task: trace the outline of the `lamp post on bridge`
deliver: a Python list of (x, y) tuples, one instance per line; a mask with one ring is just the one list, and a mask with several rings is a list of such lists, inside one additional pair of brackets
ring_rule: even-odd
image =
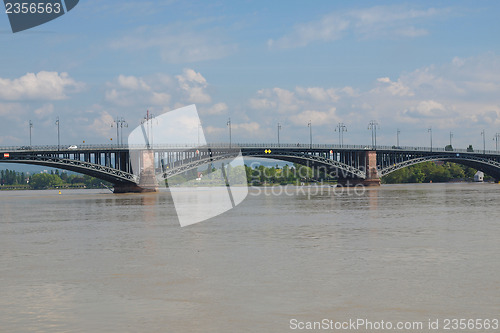
[(377, 144), (376, 141), (376, 132), (377, 128), (379, 125), (375, 120), (371, 120), (368, 126), (369, 131), (371, 128), (372, 134), (372, 147), (375, 151), (376, 149)]
[(335, 129), (336, 132), (338, 129), (339, 135), (339, 142), (341, 149), (343, 145), (343, 132), (347, 132), (347, 128), (345, 124), (343, 123), (339, 123)]
[[(144, 126), (143, 124), (146, 124), (146, 129), (143, 127), (144, 137), (146, 141), (146, 147), (149, 151), (153, 146), (154, 142), (153, 141), (153, 123), (154, 115), (147, 110), (146, 116), (141, 120), (141, 126)], [(118, 128), (118, 123), (117, 126)]]
[(483, 154), (485, 154), (485, 130), (483, 129), (481, 133), (481, 134), (483, 137)]
[(29, 145), (31, 148), (32, 144), (32, 133), (33, 123), (30, 119), (29, 122)]
[[(120, 145), (123, 146), (123, 127), (128, 127), (128, 124), (123, 117), (120, 118), (118, 117), (112, 122), (116, 123), (117, 135), (117, 145), (120, 146)], [(111, 127), (113, 127), (113, 124), (111, 124)]]
[(278, 121), (277, 128), (277, 134), (278, 148), (280, 145), (280, 136), (279, 136), (281, 128), (282, 128), (279, 122)]
[(428, 133), (430, 133), (430, 151), (432, 152), (433, 145), (432, 144), (432, 128), (430, 128), (432, 127), (428, 128)]
[(312, 149), (312, 125), (311, 120), (309, 120), (308, 125), (310, 133), (310, 149)]
[(58, 152), (60, 149), (60, 123), (59, 116), (57, 116), (55, 124), (57, 125), (58, 139)]
[(399, 142), (400, 133), (401, 133), (400, 129), (397, 129), (397, 147), (399, 148), (400, 147)]
[(450, 130), (450, 147), (452, 147), (452, 142), (453, 134)]
[(121, 118), (120, 123), (120, 143), (122, 147), (123, 145), (123, 127), (128, 127), (128, 123), (126, 122), (124, 118)]
[(232, 137), (231, 130), (231, 119), (230, 116), (227, 122), (227, 125), (229, 129), (229, 148), (231, 148), (232, 142), (232, 140), (231, 135)]
[(495, 139), (496, 145), (496, 150), (498, 153), (498, 143), (500, 139), (500, 133), (496, 133), (493, 139), (494, 141)]

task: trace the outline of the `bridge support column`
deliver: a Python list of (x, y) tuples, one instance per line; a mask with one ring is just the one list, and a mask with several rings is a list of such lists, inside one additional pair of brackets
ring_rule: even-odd
[(159, 186), (155, 173), (154, 152), (153, 150), (145, 150), (141, 152), (140, 159), (140, 165), (139, 184), (118, 184), (114, 186), (114, 193), (135, 193), (154, 192), (158, 192)]
[(338, 180), (338, 184), (345, 187), (353, 187), (357, 185), (372, 186), (380, 186), (381, 182), (379, 176), (378, 176), (376, 151), (367, 151), (365, 154), (365, 163), (366, 177), (365, 179), (357, 178), (341, 178)]
[(367, 176), (365, 180), (362, 181), (363, 185), (368, 186), (380, 186), (381, 182), (379, 176), (378, 177), (377, 162), (377, 158), (376, 151), (367, 151), (366, 154), (366, 174)]
[(141, 170), (139, 178), (139, 182), (138, 186), (144, 190), (140, 192), (158, 192), (159, 185), (155, 175), (155, 167), (154, 150), (146, 150), (142, 151), (141, 158)]

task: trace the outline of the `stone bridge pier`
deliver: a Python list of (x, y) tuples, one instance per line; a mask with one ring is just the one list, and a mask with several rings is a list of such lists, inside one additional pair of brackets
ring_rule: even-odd
[(367, 151), (366, 154), (366, 167), (365, 165), (367, 177), (366, 178), (362, 183), (363, 185), (368, 186), (380, 186), (381, 182), (378, 172), (377, 165), (377, 155), (376, 151)]
[(153, 150), (142, 150), (139, 154), (139, 159), (138, 163), (140, 172), (139, 175), (139, 180), (138, 184), (116, 184), (114, 187), (114, 193), (135, 193), (154, 192), (158, 192), (159, 186), (155, 173), (155, 158)]
[(377, 166), (377, 155), (376, 151), (365, 151), (365, 165), (366, 177), (365, 179), (355, 178), (340, 178), (337, 183), (342, 186), (348, 186), (346, 187), (355, 186), (359, 184), (366, 186), (380, 186), (381, 182), (378, 171)]

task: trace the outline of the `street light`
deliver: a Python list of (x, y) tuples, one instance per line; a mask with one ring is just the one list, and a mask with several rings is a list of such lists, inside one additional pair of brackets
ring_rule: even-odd
[(30, 144), (29, 144), (31, 148), (32, 144), (32, 133), (33, 123), (30, 119), (29, 121), (29, 135), (30, 141), (29, 139)]
[[(123, 146), (123, 127), (128, 127), (128, 124), (123, 117), (119, 118), (118, 116), (115, 121), (114, 119), (114, 123), (116, 123), (117, 133), (117, 145), (119, 145)], [(111, 124), (111, 127), (113, 127), (113, 124)]]
[(428, 133), (430, 133), (430, 150), (432, 153), (432, 146), (433, 148), (432, 141), (432, 128), (430, 128), (432, 127), (428, 128)]
[(282, 127), (281, 126), (279, 122), (278, 121), (277, 128), (277, 134), (278, 148), (280, 145), (280, 139), (279, 134)]
[(483, 137), (483, 154), (485, 154), (485, 130), (483, 129), (481, 133), (481, 134)]
[(498, 153), (498, 143), (500, 139), (500, 133), (496, 133), (493, 139), (494, 141), (495, 139), (496, 145), (496, 150)]
[(450, 130), (450, 147), (452, 147), (452, 142), (453, 134)]
[(120, 141), (122, 147), (123, 145), (123, 127), (128, 127), (128, 124), (123, 117), (120, 120)]
[(376, 150), (376, 144), (377, 146), (376, 139), (376, 131), (379, 124), (374, 120), (370, 121), (370, 122), (368, 126), (368, 129), (371, 129), (372, 133), (372, 148)]
[(336, 132), (338, 129), (339, 135), (339, 142), (341, 149), (343, 145), (343, 132), (347, 132), (347, 128), (345, 124), (343, 123), (339, 123), (335, 129)]
[(55, 124), (57, 125), (58, 139), (58, 152), (60, 149), (60, 125), (59, 116), (57, 116)]
[(400, 147), (399, 142), (400, 133), (401, 133), (400, 129), (397, 129), (397, 148), (399, 148)]
[(227, 125), (229, 129), (229, 148), (231, 148), (232, 141), (231, 134), (232, 136), (231, 131), (231, 119), (230, 116), (227, 122)]
[(312, 125), (311, 120), (309, 120), (308, 125), (310, 133), (310, 149), (312, 149)]
[(121, 135), (121, 144), (123, 147), (123, 127), (124, 127), (128, 128), (128, 124), (122, 117), (121, 122), (121, 127), (120, 125), (121, 131), (120, 129)]
[[(145, 135), (146, 143), (146, 147), (149, 151), (153, 145), (153, 123), (154, 115), (147, 110), (146, 116), (141, 120), (141, 125), (144, 132), (144, 128), (142, 124), (146, 123), (146, 131)], [(158, 124), (157, 120), (156, 121)]]

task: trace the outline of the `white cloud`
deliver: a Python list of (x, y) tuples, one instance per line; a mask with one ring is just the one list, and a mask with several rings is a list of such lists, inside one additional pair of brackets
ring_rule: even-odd
[(344, 31), (348, 29), (350, 24), (349, 20), (344, 19), (340, 16), (335, 14), (324, 16), (324, 17), (318, 21), (314, 21), (307, 23), (295, 26), (294, 31), (290, 34), (282, 37), (276, 40), (270, 39), (268, 41), (268, 46), (271, 48), (282, 48), (303, 47), (314, 41), (333, 41), (341, 38)]
[(48, 116), (54, 112), (54, 105), (52, 104), (46, 104), (41, 107), (37, 109), (34, 111), (35, 115), (39, 118), (44, 118)]
[(312, 126), (323, 126), (327, 124), (333, 124), (339, 120), (335, 113), (336, 109), (337, 108), (333, 107), (326, 111), (307, 110), (295, 115), (290, 117), (290, 121), (294, 124), (298, 126), (303, 126), (307, 124), (311, 121)]
[[(266, 130), (262, 128), (260, 123), (256, 121), (246, 122), (236, 122), (232, 121), (231, 126), (233, 140), (237, 140), (237, 138), (252, 138), (255, 140), (259, 140), (266, 135)], [(228, 127), (220, 127), (209, 125), (203, 127), (205, 133), (208, 139), (215, 139), (224, 141), (228, 139)]]
[(210, 126), (204, 126), (204, 132), (209, 135), (213, 135), (220, 136), (227, 132), (227, 129), (225, 128), (216, 127), (208, 125)]
[(260, 130), (260, 126), (259, 123), (255, 122), (249, 122), (247, 123), (232, 123), (232, 128), (236, 130), (242, 130), (247, 132), (253, 134)]
[(325, 118), (331, 118), (332, 105), (340, 100), (339, 90), (333, 88), (311, 87), (297, 87), (293, 90), (289, 90), (277, 87), (270, 89), (264, 89), (257, 91), (257, 97), (249, 99), (249, 105), (252, 109), (269, 112), (276, 112), (284, 117), (292, 117), (294, 122), (303, 121), (301, 114), (311, 114), (318, 120), (325, 117), (320, 115), (329, 115)]
[(129, 76), (119, 75), (117, 80), (120, 87), (125, 88), (131, 90), (139, 90), (148, 91), (151, 89), (143, 80), (143, 79), (135, 77), (136, 76)]
[(61, 100), (67, 98), (67, 94), (80, 91), (84, 86), (84, 84), (76, 81), (64, 72), (60, 73), (54, 72), (41, 71), (37, 73), (28, 73), (16, 79), (8, 79), (0, 78), (0, 99), (12, 101), (27, 100)]
[(316, 101), (327, 102), (337, 102), (340, 97), (336, 94), (336, 90), (332, 88), (328, 89), (323, 88), (319, 87), (311, 87), (307, 88), (297, 87), (296, 90), (298, 96), (311, 99)]
[[(119, 106), (126, 106), (141, 105), (145, 107), (156, 105), (163, 106), (168, 105), (171, 99), (171, 95), (163, 90), (171, 90), (171, 87), (164, 85), (160, 85), (154, 84), (157, 78), (146, 78), (131, 76), (119, 75), (114, 82), (108, 82), (108, 88), (105, 93), (105, 100)], [(159, 79), (165, 81), (163, 77)], [(146, 82), (151, 80), (151, 83)]]
[(87, 130), (92, 133), (94, 133), (103, 137), (107, 137), (111, 135), (112, 133), (113, 128), (111, 128), (111, 124), (113, 124), (114, 120), (112, 115), (105, 111), (99, 111), (98, 113), (98, 117), (94, 118), (92, 123), (91, 124), (87, 126)]
[(171, 97), (168, 93), (156, 92), (152, 92), (152, 95), (150, 100), (152, 105), (168, 105), (171, 99)]
[(225, 103), (218, 103), (208, 108), (204, 108), (200, 109), (200, 114), (215, 115), (219, 115), (223, 114), (227, 111), (228, 107)]
[(188, 68), (189, 69), (184, 69), (183, 74), (176, 76), (180, 87), (187, 97), (187, 101), (193, 103), (210, 103), (211, 99), (210, 95), (206, 92), (207, 84), (206, 80), (200, 73)]
[(420, 101), (417, 106), (412, 106), (409, 110), (405, 110), (405, 114), (406, 114), (412, 117), (426, 118), (430, 118), (447, 117), (451, 116), (450, 112), (448, 112), (443, 104), (432, 100), (427, 100), (425, 101)]
[(377, 6), (369, 8), (353, 10), (341, 12), (332, 12), (320, 18), (309, 22), (297, 24), (290, 33), (275, 40), (271, 39), (267, 42), (270, 48), (288, 48), (303, 47), (314, 42), (329, 42), (340, 39), (345, 35), (351, 32), (360, 38), (377, 38), (398, 37), (413, 38), (422, 36), (430, 33), (424, 28), (415, 27), (415, 24), (424, 24), (426, 20), (437, 18), (441, 19), (451, 12), (449, 9), (439, 9), (431, 8), (424, 10), (420, 10), (397, 5), (393, 6)]
[(272, 89), (262, 89), (257, 92), (257, 98), (250, 99), (249, 103), (252, 108), (262, 110), (271, 110), (276, 111), (279, 113), (286, 113), (298, 111), (300, 107), (299, 108), (300, 101), (298, 101), (295, 92), (284, 89), (276, 87)]
[[(293, 89), (286, 89), (279, 87), (258, 90), (249, 101), (248, 105), (252, 111), (245, 113), (247, 122), (257, 122), (261, 124), (259, 135), (263, 133), (271, 140), (276, 137), (276, 125), (278, 121), (288, 129), (281, 134), (290, 136), (283, 141), (298, 136), (298, 140), (306, 140), (306, 127), (309, 120), (313, 123), (315, 139), (331, 140), (335, 138), (332, 134), (336, 124), (343, 121), (349, 128), (348, 139), (357, 128), (358, 132), (352, 142), (363, 143), (364, 137), (369, 120), (374, 119), (378, 121), (382, 129), (380, 133), (390, 133), (401, 127), (405, 133), (412, 132), (425, 133), (429, 125), (436, 129), (436, 139), (439, 143), (439, 133), (461, 128), (461, 133), (473, 127), (478, 134), (485, 127), (489, 133), (499, 132), (500, 119), (500, 56), (489, 54), (478, 57), (450, 59), (449, 63), (423, 67), (394, 78), (381, 77), (373, 81), (372, 86), (364, 90), (351, 87), (297, 87)], [(461, 139), (457, 132), (454, 142)], [(261, 136), (255, 136), (256, 140), (262, 140)]]
[[(223, 37), (223, 33), (214, 30), (201, 27), (196, 23), (184, 23), (173, 25), (169, 25), (165, 27), (142, 27), (131, 32), (127, 32), (124, 36), (110, 43), (111, 48), (119, 50), (126, 50), (130, 52), (135, 52), (143, 50), (153, 50), (159, 53), (161, 57), (165, 62), (172, 63), (189, 63), (223, 58), (235, 52), (237, 45), (226, 43)], [(198, 25), (197, 31), (190, 31), (190, 29), (194, 29)]]
[(376, 83), (376, 87), (358, 97), (357, 106), (363, 103), (370, 107), (369, 115), (382, 118), (389, 122), (397, 121), (403, 123), (421, 124), (419, 126), (428, 126), (427, 122), (432, 122), (437, 128), (473, 127), (480, 124), (492, 126), (500, 126), (500, 98), (498, 94), (500, 87), (500, 57), (490, 54), (465, 59), (453, 58), (450, 63), (438, 66), (432, 65), (402, 75), (396, 81), (392, 81), (388, 78), (379, 78)]
[(375, 88), (375, 92), (376, 91), (380, 92), (384, 90), (388, 92), (390, 94), (394, 96), (413, 96), (414, 94), (412, 91), (399, 80), (395, 82), (391, 81), (389, 77), (384, 77), (382, 78), (378, 78), (377, 81), (383, 84), (379, 87)]
[(180, 108), (192, 104), (196, 104), (200, 115), (214, 116), (226, 114), (228, 110), (228, 105), (223, 102), (212, 103), (212, 97), (209, 92), (210, 86), (207, 80), (201, 73), (189, 68), (185, 68), (179, 75), (170, 75), (163, 73), (158, 73), (153, 75), (140, 77), (139, 76), (119, 75), (112, 81), (107, 83), (107, 88), (105, 92), (105, 99), (108, 103), (106, 110), (115, 115), (123, 116), (132, 123), (143, 118), (146, 110), (157, 116), (174, 109)]

